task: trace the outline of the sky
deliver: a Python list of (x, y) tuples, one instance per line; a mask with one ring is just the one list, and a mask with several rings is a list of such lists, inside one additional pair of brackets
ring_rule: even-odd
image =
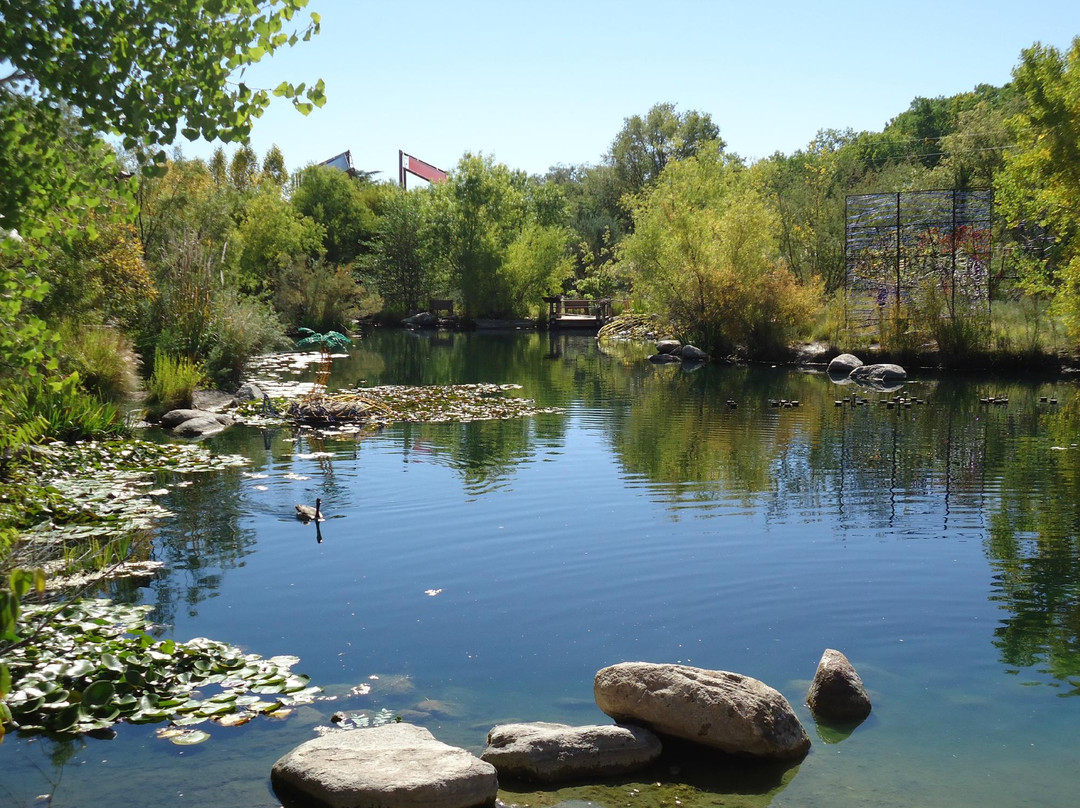
[[(954, 2), (950, 0), (840, 1), (615, 0), (459, 0), (397, 2), (361, 0), (310, 0), (308, 10), (321, 14), (321, 34), (250, 67), (243, 79), (251, 86), (272, 88), (282, 81), (325, 81), (328, 102), (305, 118), (281, 98), (255, 123), (251, 144), (260, 156), (277, 143), (291, 170), (350, 150), (355, 167), (378, 172), (377, 179), (396, 180), (399, 149), (449, 171), (466, 152), (483, 153), (513, 168), (540, 175), (556, 164), (598, 164), (626, 119), (662, 102), (711, 115), (730, 151), (750, 160), (803, 149), (820, 128), (879, 131), (917, 97), (949, 96), (983, 84), (1006, 84), (1024, 49), (1038, 42), (1066, 50), (1080, 33), (1080, 1), (1060, 0)], [(185, 156), (208, 157), (216, 144), (180, 142)]]

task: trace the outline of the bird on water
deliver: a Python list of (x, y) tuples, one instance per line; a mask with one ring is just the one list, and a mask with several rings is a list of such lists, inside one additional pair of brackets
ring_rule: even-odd
[(314, 508), (308, 505), (296, 504), (295, 507), (298, 519), (305, 523), (313, 521), (318, 522), (325, 521), (325, 517), (323, 517), (320, 511), (321, 505), (321, 498), (317, 498)]

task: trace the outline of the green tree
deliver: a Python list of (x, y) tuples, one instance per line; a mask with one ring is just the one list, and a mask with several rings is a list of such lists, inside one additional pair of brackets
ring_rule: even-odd
[(681, 324), (686, 335), (710, 352), (727, 354), (737, 350), (753, 354), (782, 350), (793, 336), (806, 327), (816, 306), (816, 286), (800, 284), (781, 262), (775, 238), (776, 222), (752, 176), (740, 163), (723, 157), (717, 149), (703, 149), (699, 155), (669, 164), (653, 187), (634, 199), (635, 230), (620, 246), (620, 260), (633, 274), (636, 288), (656, 310)]
[(277, 145), (273, 144), (267, 152), (264, 157), (262, 165), (262, 176), (267, 180), (283, 188), (289, 179), (289, 175), (286, 166), (283, 154)]
[(361, 260), (362, 271), (373, 283), (388, 310), (398, 312), (418, 312), (439, 287), (434, 274), (435, 262), (426, 258), (424, 235), (424, 190), (408, 191), (397, 189), (389, 194), (369, 252)]
[(272, 183), (266, 183), (259, 186), (244, 206), (239, 223), (229, 238), (229, 252), (240, 290), (255, 294), (274, 291), (278, 284), (280, 273), (297, 263), (305, 263), (309, 256), (318, 257), (322, 248), (323, 228), (313, 220), (298, 212), (295, 207), (282, 197), (280, 187)]
[(672, 103), (660, 103), (653, 106), (644, 117), (637, 115), (625, 119), (623, 127), (612, 143), (606, 160), (614, 167), (623, 193), (636, 193), (658, 177), (668, 163), (693, 156), (706, 147), (721, 153), (726, 145), (719, 135), (719, 129), (708, 114), (690, 110), (679, 114)]
[(290, 201), (297, 211), (315, 221), (325, 229), (323, 245), (327, 262), (335, 264), (351, 264), (361, 252), (363, 244), (375, 235), (377, 228), (377, 210), (382, 192), (368, 180), (352, 178), (339, 169), (327, 166), (311, 166), (301, 171)]
[(1029, 290), (1056, 294), (1056, 304), (1074, 340), (1080, 341), (1080, 157), (1080, 37), (1076, 37), (1067, 53), (1041, 43), (1023, 51), (1020, 62), (1013, 72), (1015, 89), (1022, 100), (1022, 110), (1009, 121), (1018, 145), (1006, 152), (1004, 169), (998, 174), (996, 188), (1000, 208), (1020, 240), (1024, 254), (1021, 264)]
[(525, 191), (526, 177), (522, 172), (514, 172), (503, 164), (498, 164), (489, 156), (465, 154), (447, 180), (430, 189), (432, 203), (430, 225), (433, 251), (450, 280), (459, 289), (466, 312), (473, 316), (504, 316), (513, 313), (508, 290), (500, 271), (510, 245), (517, 239), (528, 219), (529, 205)]

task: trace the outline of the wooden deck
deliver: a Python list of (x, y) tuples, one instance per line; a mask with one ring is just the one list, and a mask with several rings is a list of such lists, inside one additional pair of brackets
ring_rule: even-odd
[(542, 298), (549, 306), (547, 321), (550, 327), (554, 329), (568, 328), (579, 329), (598, 329), (612, 317), (613, 313), (610, 299), (597, 300), (577, 299), (555, 296)]

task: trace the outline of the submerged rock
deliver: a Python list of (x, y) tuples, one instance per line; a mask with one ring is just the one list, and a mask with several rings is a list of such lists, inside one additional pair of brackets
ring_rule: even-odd
[(817, 718), (838, 721), (857, 721), (866, 718), (873, 708), (860, 676), (846, 656), (838, 650), (826, 649), (819, 663), (807, 697), (807, 704)]
[(551, 783), (628, 773), (648, 765), (658, 758), (662, 750), (662, 743), (652, 732), (641, 727), (625, 725), (597, 725), (576, 727), (557, 723), (536, 722), (498, 725), (488, 733), (488, 745), (481, 757), (495, 766), (499, 774), (527, 781)]
[(330, 808), (470, 808), (494, 805), (498, 789), (496, 768), (464, 750), (441, 743), (426, 729), (410, 724), (388, 724), (378, 727), (334, 732), (305, 742), (282, 757), (272, 766), (271, 781), (279, 796), (297, 798)]
[(602, 669), (595, 677), (594, 692), (599, 708), (618, 722), (642, 724), (659, 734), (672, 736), (732, 753), (779, 759), (802, 759), (810, 748), (810, 739), (787, 700), (777, 691), (756, 679), (736, 673), (680, 665), (629, 662)]

